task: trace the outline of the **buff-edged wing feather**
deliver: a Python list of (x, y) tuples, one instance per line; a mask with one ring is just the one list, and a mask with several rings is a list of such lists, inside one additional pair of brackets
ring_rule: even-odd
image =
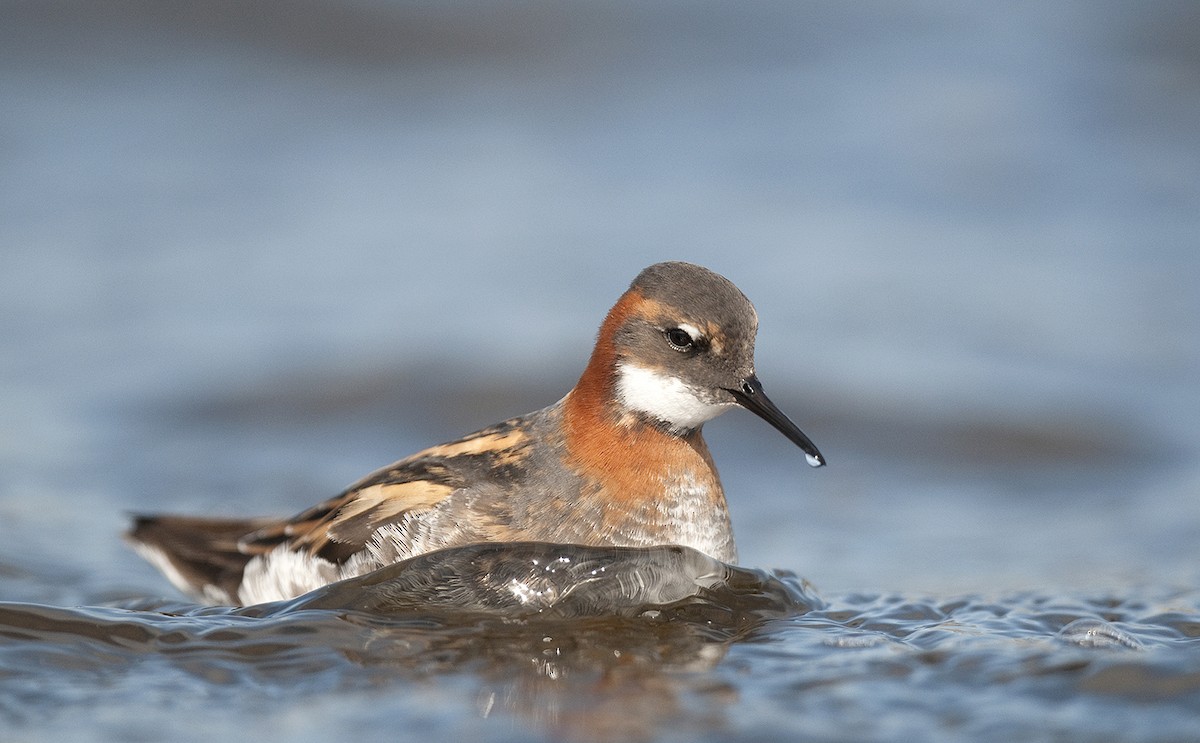
[(305, 511), (286, 521), (270, 524), (242, 537), (243, 548), (254, 553), (262, 546), (270, 548), (282, 543), (293, 549), (339, 565), (361, 551), (380, 529), (407, 516), (415, 516), (432, 508), (466, 484), (465, 480), (444, 464), (429, 460), (424, 452), (375, 473), (356, 484), (342, 494)]

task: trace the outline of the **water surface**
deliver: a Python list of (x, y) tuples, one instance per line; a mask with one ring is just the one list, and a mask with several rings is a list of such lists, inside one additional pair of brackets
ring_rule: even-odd
[[(1200, 696), (1200, 597), (1194, 592), (1152, 599), (1066, 598), (1031, 594), (934, 600), (891, 595), (848, 594), (826, 602), (793, 576), (731, 568), (684, 548), (608, 549), (522, 544), (453, 549), (329, 587), (289, 602), (234, 609), (139, 600), (116, 607), (64, 608), (14, 603), (0, 605), (0, 712), (11, 723), (45, 737), (77, 734), (80, 721), (96, 715), (89, 736), (207, 740), (250, 724), (250, 731), (272, 737), (317, 725), (357, 737), (417, 740), (431, 734), (504, 739), (510, 735), (549, 740), (740, 739), (794, 735), (831, 740), (892, 740), (916, 734), (927, 740), (1095, 739), (1184, 740), (1193, 733)], [(104, 711), (137, 707), (139, 714), (110, 717)]]

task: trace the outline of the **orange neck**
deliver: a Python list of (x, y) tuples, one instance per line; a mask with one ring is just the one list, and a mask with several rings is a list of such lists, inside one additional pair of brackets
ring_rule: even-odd
[(589, 362), (578, 383), (564, 400), (563, 415), (566, 444), (583, 474), (609, 490), (608, 498), (639, 500), (656, 497), (661, 490), (664, 473), (684, 471), (716, 482), (716, 472), (707, 447), (698, 429), (682, 437), (673, 435), (624, 410), (616, 396), (617, 352), (612, 339), (643, 299), (638, 290), (630, 290), (623, 295), (610, 311), (601, 327), (597, 344)]

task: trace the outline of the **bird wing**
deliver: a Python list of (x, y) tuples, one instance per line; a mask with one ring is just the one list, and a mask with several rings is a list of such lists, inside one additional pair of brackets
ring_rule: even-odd
[(210, 603), (235, 603), (247, 564), (256, 557), (265, 555), (282, 546), (340, 564), (365, 548), (380, 529), (435, 509), (459, 493), (485, 483), (500, 486), (521, 476), (534, 439), (528, 432), (529, 417), (513, 419), (470, 435), (455, 442), (435, 446), (372, 473), (336, 496), (288, 519), (209, 518), (167, 515), (138, 515), (127, 537), (137, 551), (162, 570), (177, 588)]
[(339, 495), (284, 521), (270, 524), (245, 535), (239, 542), (239, 549), (246, 554), (260, 554), (281, 544), (336, 563), (342, 563), (361, 550), (380, 529), (437, 507), (458, 492), (480, 481), (496, 482), (516, 477), (529, 451), (530, 440), (522, 419), (514, 419), (477, 432), (457, 441), (432, 447), (370, 474)]

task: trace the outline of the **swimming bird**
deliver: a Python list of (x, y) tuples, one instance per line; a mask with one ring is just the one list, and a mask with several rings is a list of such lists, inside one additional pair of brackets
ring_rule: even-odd
[(434, 550), (477, 543), (531, 541), (606, 546), (685, 545), (727, 563), (736, 563), (737, 553), (723, 486), (701, 432), (704, 423), (738, 405), (759, 415), (799, 447), (814, 468), (826, 462), (811, 440), (767, 397), (755, 373), (754, 348), (759, 318), (752, 304), (731, 281), (705, 268), (684, 262), (664, 262), (644, 269), (609, 311), (600, 328), (591, 358), (574, 388), (555, 404), (417, 453), (367, 475), (340, 494), (290, 518), (226, 519), (166, 515), (138, 516), (127, 536), (134, 548), (188, 595), (205, 603), (245, 605), (292, 598), (329, 583), (359, 575)]

